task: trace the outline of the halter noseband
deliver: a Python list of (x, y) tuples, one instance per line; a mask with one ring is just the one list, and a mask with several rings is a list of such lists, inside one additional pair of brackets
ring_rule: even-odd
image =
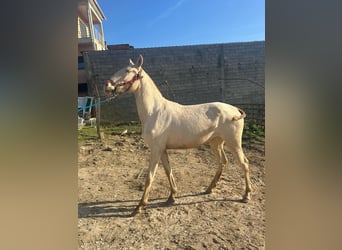
[(114, 86), (123, 86), (127, 84), (131, 84), (131, 85), (136, 81), (141, 79), (144, 77), (141, 74), (141, 69), (131, 80), (125, 81), (120, 82), (116, 83), (112, 80), (110, 79), (107, 80), (107, 82), (112, 84)]

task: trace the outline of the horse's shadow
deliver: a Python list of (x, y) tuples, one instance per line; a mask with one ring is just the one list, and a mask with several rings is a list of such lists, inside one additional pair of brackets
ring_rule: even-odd
[[(111, 217), (116, 218), (128, 218), (136, 215), (136, 207), (140, 200), (114, 200), (112, 201), (107, 201), (85, 202), (78, 204), (78, 218), (94, 218), (98, 217), (105, 218)], [(191, 194), (187, 194), (176, 197), (176, 202), (172, 204), (166, 202), (167, 198), (160, 198), (150, 199), (146, 209), (155, 209), (164, 207), (175, 206), (180, 206), (198, 204), (202, 203), (219, 202), (234, 202), (243, 203), (243, 199), (214, 199), (210, 198), (208, 194), (201, 192), (202, 193)], [(203, 199), (190, 200), (185, 198), (198, 197), (203, 195)]]

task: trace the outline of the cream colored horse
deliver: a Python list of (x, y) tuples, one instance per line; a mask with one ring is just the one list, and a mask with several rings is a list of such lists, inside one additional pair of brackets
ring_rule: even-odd
[(169, 162), (167, 149), (184, 149), (196, 147), (202, 144), (206, 143), (210, 144), (212, 150), (219, 162), (219, 167), (211, 183), (205, 191), (210, 194), (221, 176), (223, 167), (228, 163), (223, 147), (224, 143), (233, 154), (244, 171), (245, 175), (245, 192), (242, 201), (247, 202), (250, 198), (250, 193), (252, 190), (250, 181), (248, 160), (245, 156), (242, 149), (241, 142), (244, 124), (244, 117), (247, 115), (240, 109), (228, 104), (218, 102), (193, 105), (182, 105), (168, 100), (164, 98), (148, 74), (142, 69), (143, 57), (140, 55), (137, 61), (136, 66), (130, 59), (128, 66), (120, 70), (111, 77), (107, 82), (105, 86), (105, 92), (112, 97), (115, 93), (133, 92), (135, 96), (138, 113), (142, 124), (142, 136), (145, 142), (150, 148), (151, 152), (148, 173), (142, 198), (135, 211), (140, 213), (147, 204), (149, 194), (154, 176), (160, 160), (161, 160), (170, 184), (171, 192), (168, 202), (174, 203), (177, 189)]

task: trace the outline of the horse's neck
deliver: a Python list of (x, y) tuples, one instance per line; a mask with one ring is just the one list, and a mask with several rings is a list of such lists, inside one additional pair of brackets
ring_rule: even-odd
[(142, 73), (143, 78), (141, 80), (139, 88), (135, 91), (135, 95), (137, 108), (140, 120), (141, 120), (142, 124), (144, 124), (148, 118), (152, 115), (156, 108), (163, 102), (164, 98), (148, 74), (144, 71)]

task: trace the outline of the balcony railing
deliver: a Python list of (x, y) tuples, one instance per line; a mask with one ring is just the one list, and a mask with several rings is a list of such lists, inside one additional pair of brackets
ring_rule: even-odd
[(98, 30), (94, 27), (94, 37), (92, 38), (90, 34), (89, 29), (85, 24), (81, 23), (80, 24), (78, 32), (78, 36), (79, 40), (86, 42), (90, 42), (92, 41), (97, 43), (101, 45), (102, 47), (103, 41), (103, 37), (100, 31)]
[(85, 23), (79, 19), (78, 34), (78, 38), (86, 38), (90, 37), (89, 30), (89, 29)]

